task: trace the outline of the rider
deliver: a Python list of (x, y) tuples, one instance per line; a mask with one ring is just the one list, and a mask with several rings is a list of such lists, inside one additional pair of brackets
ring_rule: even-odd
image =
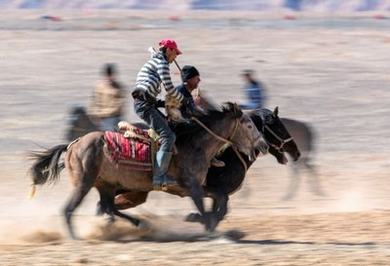
[(244, 90), (246, 94), (248, 102), (246, 104), (240, 105), (241, 109), (245, 110), (263, 108), (264, 106), (265, 97), (264, 92), (264, 87), (262, 83), (254, 78), (253, 75), (254, 75), (254, 71), (250, 69), (248, 69), (243, 71), (242, 76), (244, 79), (246, 83), (244, 87)]
[(109, 64), (105, 64), (102, 70), (102, 74), (103, 78), (98, 83), (94, 91), (91, 104), (89, 108), (89, 113), (93, 116), (99, 119), (100, 130), (107, 131), (114, 130), (121, 118), (125, 103), (124, 88), (116, 79), (117, 69), (115, 64), (107, 63)]
[(161, 141), (161, 145), (156, 155), (156, 159), (153, 176), (153, 190), (162, 190), (163, 186), (176, 184), (175, 180), (170, 179), (166, 174), (172, 157), (174, 144), (176, 137), (174, 133), (170, 128), (167, 121), (161, 112), (156, 108), (160, 106), (161, 101), (157, 101), (156, 97), (160, 94), (161, 90), (160, 84), (162, 84), (168, 94), (181, 102), (184, 97), (174, 86), (171, 80), (169, 64), (173, 62), (178, 55), (182, 54), (174, 40), (170, 39), (164, 39), (159, 42), (159, 52), (153, 53), (151, 58), (142, 67), (137, 76), (135, 88), (132, 94), (134, 101), (134, 107), (136, 114), (148, 124), (160, 137)]
[[(183, 83), (175, 88), (184, 96), (183, 104), (180, 109), (182, 114), (185, 118), (189, 118), (198, 109), (194, 101), (193, 97), (191, 93), (196, 89), (197, 89), (199, 84), (201, 80), (199, 71), (193, 66), (189, 65), (185, 65), (181, 70), (181, 75)], [(225, 163), (219, 160), (214, 157), (211, 161), (211, 165), (218, 167), (224, 167)]]

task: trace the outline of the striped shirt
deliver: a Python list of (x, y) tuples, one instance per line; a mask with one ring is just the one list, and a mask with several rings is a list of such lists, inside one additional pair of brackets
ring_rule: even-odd
[(171, 80), (169, 67), (169, 63), (161, 52), (152, 55), (151, 59), (143, 65), (137, 76), (136, 83), (136, 88), (145, 90), (152, 96), (156, 98), (161, 91), (160, 84), (162, 83), (166, 90), (168, 95), (175, 98), (181, 102), (184, 98), (182, 94), (177, 90), (175, 88)]

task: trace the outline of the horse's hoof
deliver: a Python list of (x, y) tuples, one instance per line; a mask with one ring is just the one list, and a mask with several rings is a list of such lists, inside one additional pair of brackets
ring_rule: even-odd
[(80, 241), (81, 239), (74, 234), (75, 233), (70, 233), (70, 237), (72, 241)]
[(233, 229), (234, 230), (230, 230), (224, 233), (224, 234), (228, 239), (235, 240), (233, 241), (239, 240), (245, 237), (245, 233), (241, 231)]
[(113, 224), (115, 221), (115, 217), (113, 215), (109, 215), (111, 216), (107, 217), (107, 223), (109, 224)]
[(97, 216), (101, 216), (105, 213), (104, 212), (101, 207), (97, 207), (95, 214)]
[(201, 215), (198, 213), (190, 213), (190, 214), (186, 216), (185, 221), (189, 222), (193, 222), (204, 223), (204, 222)]
[(137, 226), (137, 228), (141, 231), (147, 231), (151, 230), (151, 227), (149, 223), (143, 220), (139, 220), (139, 222)]
[(208, 233), (212, 233), (215, 232), (216, 225), (208, 225), (207, 227), (206, 225), (206, 230)]
[(170, 190), (177, 190), (180, 186), (177, 184), (179, 183), (173, 182), (169, 183), (164, 183), (161, 188), (162, 188), (161, 190), (165, 192), (169, 191)]
[(214, 232), (219, 222), (217, 218), (212, 215), (209, 215), (207, 218), (205, 225), (205, 228), (207, 232)]

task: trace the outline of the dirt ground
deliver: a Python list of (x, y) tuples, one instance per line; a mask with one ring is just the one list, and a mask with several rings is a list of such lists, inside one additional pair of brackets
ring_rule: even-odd
[[(160, 13), (93, 12), (62, 14), (63, 22), (39, 21), (41, 12), (3, 13), (0, 31), (1, 92), (0, 103), (0, 162), (0, 265), (177, 265), (181, 263), (190, 265), (390, 265), (390, 215), (389, 211), (390, 139), (389, 117), (390, 87), (390, 24), (388, 20), (375, 21), (369, 18), (299, 18), (294, 22), (252, 13), (248, 15), (227, 13), (222, 16), (213, 14), (180, 14), (172, 21)], [(31, 184), (27, 173), (30, 162), (25, 159), (27, 151), (63, 143), (68, 109), (75, 105), (87, 105), (101, 65), (107, 62), (117, 62), (122, 81), (130, 90), (139, 69), (148, 56), (147, 47), (166, 37), (176, 38), (184, 54), (177, 59), (181, 65), (194, 64), (201, 71), (201, 91), (217, 102), (245, 100), (239, 73), (245, 68), (255, 69), (258, 77), (267, 87), (267, 108), (279, 107), (281, 116), (305, 121), (314, 128), (317, 136), (315, 158), (318, 176), (314, 177), (303, 171), (299, 177), (292, 177), (290, 167), (280, 165), (270, 156), (259, 158), (249, 171), (242, 189), (231, 197), (229, 215), (214, 234), (206, 234), (200, 225), (183, 222), (183, 217), (194, 209), (190, 200), (152, 191), (147, 203), (128, 212), (144, 218), (145, 226), (139, 230), (121, 221), (108, 227), (104, 218), (94, 216), (97, 194), (92, 190), (76, 213), (76, 230), (84, 240), (72, 241), (67, 238), (60, 212), (71, 190), (65, 171), (57, 185), (40, 188), (33, 200), (25, 199)], [(126, 119), (136, 120), (129, 97)], [(284, 199), (292, 184), (297, 185), (297, 192), (288, 200)], [(179, 83), (179, 72), (172, 66), (175, 84)], [(323, 189), (324, 195), (315, 194), (319, 188)]]

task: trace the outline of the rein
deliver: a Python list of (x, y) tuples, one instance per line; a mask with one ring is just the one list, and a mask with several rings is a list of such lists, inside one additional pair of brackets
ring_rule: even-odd
[(247, 163), (245, 161), (238, 150), (234, 147), (232, 146), (233, 151), (234, 151), (240, 160), (242, 164), (244, 167), (245, 173), (244, 171), (244, 176), (245, 176), (248, 169)]
[[(236, 154), (241, 162), (244, 168), (244, 174), (245, 176), (248, 169), (248, 167), (245, 161), (240, 153), (235, 146), (234, 143), (229, 140), (219, 136), (219, 135), (216, 134), (200, 121), (196, 118), (195, 117), (191, 117), (191, 120), (195, 121), (209, 133), (214, 137), (221, 141), (225, 142), (227, 144), (231, 145), (233, 150)], [(239, 122), (238, 119), (236, 119), (233, 133), (230, 138), (231, 139), (233, 138), (237, 130)]]
[(224, 138), (216, 134), (211, 130), (204, 124), (201, 121), (194, 117), (191, 117), (191, 120), (195, 121), (197, 123), (210, 134), (217, 139), (225, 143), (233, 146), (234, 144), (230, 139), (232, 139), (234, 136), (237, 130), (238, 126), (238, 119), (235, 120), (235, 124), (233, 133), (229, 139), (227, 139)]
[(274, 144), (268, 144), (272, 146), (279, 151), (282, 149), (285, 144), (293, 140), (293, 138), (292, 137), (285, 139), (283, 139), (276, 134), (268, 125), (265, 125), (265, 129), (267, 129), (279, 142), (280, 140), (280, 144), (279, 146)]

